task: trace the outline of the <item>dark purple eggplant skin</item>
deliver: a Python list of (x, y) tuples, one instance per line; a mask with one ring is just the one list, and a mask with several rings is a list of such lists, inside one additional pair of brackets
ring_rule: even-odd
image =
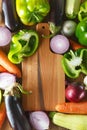
[(64, 18), (63, 20), (64, 16), (64, 8), (65, 0), (50, 0), (51, 11), (50, 12), (50, 18), (49, 18), (51, 22), (54, 22), (56, 26), (60, 26), (63, 22)]
[(20, 21), (16, 11), (16, 5), (15, 0), (2, 0), (2, 9), (4, 17), (5, 26), (10, 30), (13, 32), (16, 31), (20, 28)]
[(9, 122), (13, 130), (31, 130), (31, 127), (28, 121), (26, 115), (25, 117), (25, 112), (24, 112), (20, 103), (17, 97), (8, 95), (6, 96), (5, 97), (5, 102), (7, 117)]

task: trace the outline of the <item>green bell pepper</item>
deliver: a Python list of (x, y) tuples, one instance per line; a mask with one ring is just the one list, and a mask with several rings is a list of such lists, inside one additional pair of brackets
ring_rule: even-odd
[(32, 30), (28, 30), (24, 29), (22, 30), (21, 30), (12, 36), (12, 40), (10, 45), (10, 49), (8, 54), (8, 58), (12, 63), (17, 64), (21, 63), (23, 61), (24, 57), (27, 57), (33, 55), (37, 49), (39, 44), (39, 37), (36, 31)]
[(70, 50), (69, 52), (65, 53), (62, 59), (62, 66), (65, 73), (68, 77), (72, 78), (76, 78), (81, 74), (79, 73), (83, 73), (87, 75), (87, 49), (78, 49), (78, 50), (74, 52), (75, 51)]
[(79, 21), (81, 21), (87, 19), (87, 0), (85, 1), (80, 5), (80, 9), (78, 13), (78, 17)]
[(19, 17), (21, 21), (24, 25), (33, 25), (42, 21), (47, 14), (48, 14), (50, 10), (50, 6), (48, 0), (16, 0), (16, 10)]
[(78, 23), (77, 27), (76, 28), (75, 34), (78, 40), (81, 45), (87, 46), (87, 20), (86, 19)]

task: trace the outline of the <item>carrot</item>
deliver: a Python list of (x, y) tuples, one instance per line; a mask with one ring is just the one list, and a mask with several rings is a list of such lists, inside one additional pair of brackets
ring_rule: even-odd
[(0, 65), (3, 67), (9, 72), (16, 75), (16, 76), (20, 78), (21, 76), (21, 72), (19, 68), (14, 64), (11, 62), (10, 61), (7, 56), (4, 52), (5, 51), (0, 50)]
[(7, 72), (7, 71), (4, 67), (0, 65), (0, 72)]
[(6, 117), (6, 113), (5, 104), (3, 101), (0, 106), (0, 128), (1, 128), (4, 122)]
[(75, 41), (70, 39), (69, 39), (71, 47), (73, 50), (76, 50), (80, 48), (86, 48)]
[(87, 114), (87, 101), (83, 101), (85, 102), (73, 103), (75, 102), (69, 102), (57, 104), (55, 108), (56, 110), (56, 111), (65, 113), (76, 114)]

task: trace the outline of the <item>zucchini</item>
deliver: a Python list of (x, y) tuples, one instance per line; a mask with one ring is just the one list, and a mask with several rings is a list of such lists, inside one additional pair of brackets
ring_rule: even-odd
[(66, 0), (65, 11), (66, 17), (70, 19), (72, 19), (76, 18), (77, 15), (79, 11), (81, 0)]
[(70, 114), (67, 114), (54, 112), (50, 112), (50, 117), (52, 118), (52, 122), (56, 125), (66, 128), (70, 130), (87, 130), (87, 115), (78, 115), (72, 114), (74, 115)]

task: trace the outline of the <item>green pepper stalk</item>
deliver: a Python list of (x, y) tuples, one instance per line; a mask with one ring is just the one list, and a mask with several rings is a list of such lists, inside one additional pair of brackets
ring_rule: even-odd
[(87, 19), (87, 0), (85, 1), (80, 5), (80, 9), (78, 13), (78, 17), (79, 21), (81, 21)]
[(36, 31), (32, 30), (28, 30), (24, 29), (25, 30), (20, 30), (20, 31), (13, 35), (11, 44), (10, 45), (10, 49), (8, 54), (8, 58), (12, 63), (17, 64), (21, 63), (23, 61), (24, 57), (27, 57), (33, 55), (37, 49), (39, 45), (39, 37)]
[(43, 38), (51, 38), (57, 34), (57, 32), (58, 34), (61, 28), (61, 26), (57, 26), (53, 23), (55, 22), (47, 22), (49, 23), (49, 27), (50, 35), (47, 36), (43, 34), (42, 35)]
[(65, 11), (66, 17), (67, 17), (71, 19), (72, 19), (76, 18), (77, 14), (78, 14), (81, 1), (82, 0), (66, 0)]
[(87, 49), (78, 49), (78, 50), (74, 52), (71, 50), (65, 54), (64, 55), (62, 59), (62, 66), (66, 75), (71, 78), (77, 78), (80, 74), (81, 72), (87, 75), (87, 58), (86, 60), (87, 54)]
[(46, 17), (47, 15), (48, 14), (50, 10), (50, 6), (48, 2), (48, 0), (16, 0), (16, 10), (19, 17), (21, 21), (24, 25), (30, 25), (28, 26), (33, 25), (40, 22), (44, 19), (45, 15)]

